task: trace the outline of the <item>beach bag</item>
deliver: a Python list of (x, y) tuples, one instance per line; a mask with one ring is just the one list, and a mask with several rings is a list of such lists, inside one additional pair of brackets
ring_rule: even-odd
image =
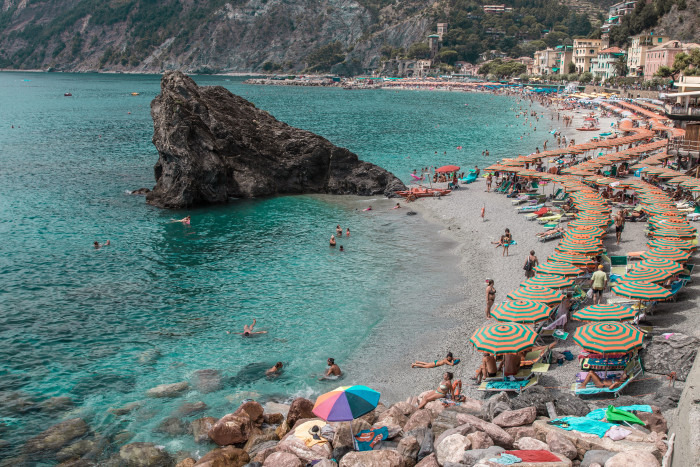
[(523, 265), (523, 270), (527, 271), (531, 271), (532, 269), (532, 265), (529, 258), (528, 258), (524, 266)]
[(586, 294), (587, 298), (592, 299), (593, 297), (593, 290), (591, 287), (587, 292)]

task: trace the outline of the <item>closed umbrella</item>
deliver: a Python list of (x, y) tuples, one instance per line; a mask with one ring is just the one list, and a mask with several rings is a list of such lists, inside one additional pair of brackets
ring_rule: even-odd
[(537, 335), (532, 328), (522, 324), (510, 322), (508, 323), (499, 323), (485, 326), (476, 330), (470, 339), (477, 350), (496, 355), (510, 353), (516, 353), (531, 347), (534, 345)]
[(644, 334), (637, 328), (629, 324), (612, 322), (605, 322), (601, 323), (593, 323), (582, 326), (576, 329), (573, 336), (574, 341), (587, 351), (605, 354), (608, 353), (625, 353), (635, 349), (641, 347)]
[(553, 275), (557, 275), (569, 277), (575, 277), (581, 275), (581, 270), (571, 264), (566, 263), (554, 262), (548, 262), (539, 265), (534, 268), (535, 272), (538, 273)]
[(351, 421), (373, 410), (377, 407), (380, 397), (380, 393), (368, 387), (360, 385), (339, 387), (318, 397), (312, 411), (315, 415), (329, 422), (346, 421)]
[(522, 287), (506, 295), (509, 299), (517, 301), (523, 300), (528, 301), (533, 301), (543, 303), (550, 306), (559, 303), (563, 300), (563, 296), (561, 292), (555, 290), (548, 287), (539, 286), (535, 285), (536, 286), (530, 286)]
[(491, 316), (500, 321), (504, 321), (522, 323), (535, 323), (547, 319), (551, 312), (551, 308), (543, 303), (537, 301), (527, 300), (513, 300), (499, 304), (491, 310)]
[(619, 282), (612, 287), (612, 292), (617, 295), (640, 301), (662, 300), (670, 297), (671, 293), (669, 290), (652, 283), (643, 281), (626, 281), (622, 282)]
[(592, 305), (576, 311), (572, 314), (572, 318), (581, 321), (620, 321), (633, 319), (636, 315), (637, 311), (630, 307), (624, 306), (620, 304), (600, 304), (598, 305)]
[(677, 248), (666, 246), (658, 246), (660, 247), (651, 248), (647, 251), (642, 253), (641, 255), (644, 259), (651, 258), (669, 259), (670, 260), (680, 262), (684, 262), (688, 260), (691, 254), (689, 251), (684, 251)]
[(563, 276), (553, 275), (538, 274), (537, 276), (532, 278), (528, 279), (521, 283), (522, 286), (531, 286), (535, 285), (545, 287), (553, 288), (557, 289), (562, 288), (567, 288), (573, 286), (575, 282), (574, 280)]

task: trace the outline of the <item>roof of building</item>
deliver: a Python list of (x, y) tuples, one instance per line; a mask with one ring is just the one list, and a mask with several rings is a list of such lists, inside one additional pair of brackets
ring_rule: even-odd
[(682, 43), (681, 41), (673, 40), (664, 44), (658, 45), (648, 50), (651, 51), (658, 51), (670, 49), (689, 49), (700, 48), (700, 44), (692, 43)]
[(603, 49), (599, 51), (600, 54), (607, 53), (625, 53), (625, 51), (618, 47), (608, 47), (610, 48)]

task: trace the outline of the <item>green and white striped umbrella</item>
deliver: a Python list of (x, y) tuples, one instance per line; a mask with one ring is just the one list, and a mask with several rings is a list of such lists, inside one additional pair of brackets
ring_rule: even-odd
[(479, 351), (485, 352), (496, 355), (499, 354), (516, 353), (529, 348), (534, 345), (537, 335), (532, 328), (522, 324), (510, 322), (508, 323), (500, 323), (488, 325), (480, 328), (475, 331), (470, 340)]

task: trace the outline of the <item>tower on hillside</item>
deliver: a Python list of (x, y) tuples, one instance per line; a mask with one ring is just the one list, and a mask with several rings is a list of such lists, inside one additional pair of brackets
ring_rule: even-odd
[(436, 34), (433, 34), (428, 36), (428, 43), (430, 51), (430, 55), (431, 59), (436, 57), (435, 56), (437, 55), (439, 48), (440, 40), (440, 36)]
[(439, 36), (440, 40), (442, 40), (444, 35), (447, 31), (448, 27), (448, 23), (437, 23), (437, 35)]

